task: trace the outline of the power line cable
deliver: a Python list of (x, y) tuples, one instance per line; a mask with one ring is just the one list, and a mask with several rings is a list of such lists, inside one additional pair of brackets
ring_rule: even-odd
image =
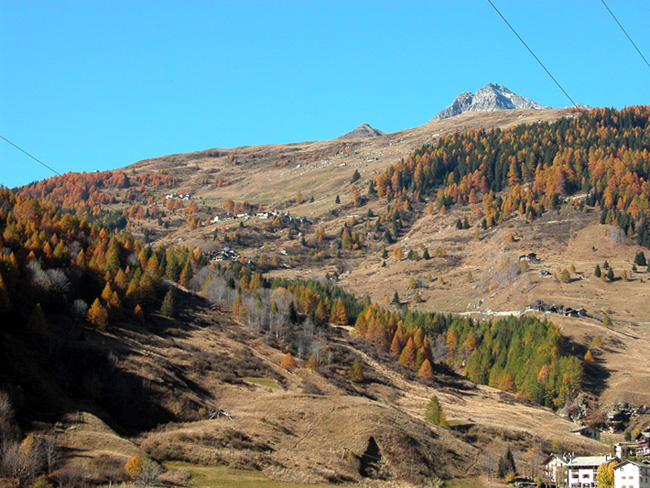
[[(7, 138), (0, 134), (0, 138), (29, 157), (37, 162), (41, 165), (49, 170), (61, 178), (63, 175), (42, 161)], [(76, 183), (70, 179), (71, 184), (76, 187), (83, 192), (87, 194), (88, 190), (80, 186)], [(94, 202), (101, 207), (107, 210), (104, 204), (98, 201)]]
[(644, 61), (646, 65), (650, 68), (650, 64), (643, 54), (634, 42), (622, 25), (609, 7), (606, 3), (605, 0), (601, 0), (602, 4), (603, 4), (622, 31)]
[(578, 106), (574, 101), (551, 73), (518, 33), (494, 4), (491, 0), (487, 0), (492, 7), (498, 14), (507, 25), (535, 59), (555, 83), (569, 100), (573, 106)]
[(58, 176), (62, 176), (62, 175), (51, 167), (46, 164), (42, 161), (23, 149), (19, 146), (0, 134), (0, 138), (17, 149), (25, 154), (43, 166), (51, 171)]

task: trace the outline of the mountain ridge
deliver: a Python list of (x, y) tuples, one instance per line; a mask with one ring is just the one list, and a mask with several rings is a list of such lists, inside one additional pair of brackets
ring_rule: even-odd
[(550, 107), (542, 105), (528, 98), (519, 95), (513, 92), (506, 87), (495, 83), (490, 83), (475, 93), (463, 92), (457, 96), (449, 106), (434, 116), (432, 121), (438, 121), (468, 112), (487, 112), (503, 110), (524, 109), (549, 109)]

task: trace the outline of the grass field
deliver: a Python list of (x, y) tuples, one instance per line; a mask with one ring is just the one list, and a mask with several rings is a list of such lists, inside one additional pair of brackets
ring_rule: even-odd
[(443, 484), (444, 488), (484, 488), (487, 486), (482, 483), (480, 479), (475, 477), (469, 477), (467, 478), (457, 478), (449, 480), (445, 480)]
[[(167, 469), (184, 469), (188, 471), (192, 474), (191, 485), (197, 488), (310, 488), (330, 488), (342, 485), (306, 484), (282, 482), (271, 480), (262, 473), (263, 472), (229, 468), (224, 466), (202, 466), (181, 462), (166, 462)], [(455, 488), (474, 488), (469, 486), (460, 486)]]

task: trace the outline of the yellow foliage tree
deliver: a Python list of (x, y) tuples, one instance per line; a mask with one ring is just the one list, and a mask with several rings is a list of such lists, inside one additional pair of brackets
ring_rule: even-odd
[(587, 350), (587, 351), (584, 356), (584, 360), (583, 361), (585, 366), (592, 366), (595, 364), (595, 360), (591, 350)]
[(346, 310), (344, 305), (341, 299), (339, 299), (336, 304), (333, 319), (335, 324), (342, 325), (348, 325), (348, 318)]
[(434, 374), (430, 361), (427, 359), (425, 359), (417, 373), (418, 377), (425, 379), (430, 379), (434, 378)]
[(88, 311), (87, 316), (88, 321), (94, 325), (101, 330), (105, 330), (107, 326), (108, 322), (108, 313), (105, 307), (103, 307), (100, 301), (97, 297)]
[(131, 478), (135, 478), (142, 472), (143, 464), (142, 455), (137, 454), (130, 457), (126, 463), (124, 467), (125, 471)]
[(295, 359), (291, 353), (292, 352), (287, 352), (285, 356), (283, 358), (279, 366), (290, 371), (295, 370), (298, 366), (298, 365)]

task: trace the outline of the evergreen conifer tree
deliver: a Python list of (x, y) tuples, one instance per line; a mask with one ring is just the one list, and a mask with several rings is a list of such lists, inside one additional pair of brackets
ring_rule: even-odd
[(440, 404), (437, 396), (433, 395), (427, 405), (425, 411), (425, 419), (431, 423), (435, 425), (442, 426), (448, 426), (446, 416)]
[(170, 318), (176, 316), (176, 306), (174, 292), (173, 288), (170, 288), (167, 292), (163, 300), (160, 311), (164, 315)]
[(355, 358), (352, 364), (351, 369), (349, 375), (349, 380), (353, 382), (357, 382), (358, 383), (363, 381), (364, 377), (363, 370), (360, 362), (358, 358)]

